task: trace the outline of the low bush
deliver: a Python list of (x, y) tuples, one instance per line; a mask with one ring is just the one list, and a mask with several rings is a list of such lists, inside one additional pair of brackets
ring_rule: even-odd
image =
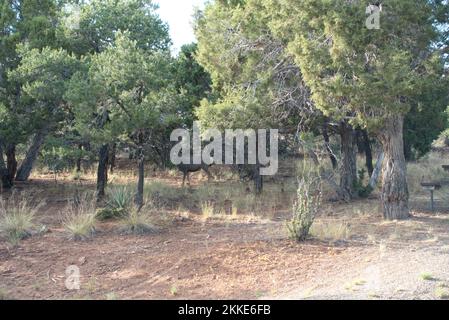
[(322, 199), (321, 178), (312, 172), (310, 174), (304, 175), (299, 179), (295, 202), (294, 202), (291, 220), (287, 222), (287, 226), (290, 238), (291, 238), (297, 241), (303, 241), (307, 239), (311, 227), (320, 208)]

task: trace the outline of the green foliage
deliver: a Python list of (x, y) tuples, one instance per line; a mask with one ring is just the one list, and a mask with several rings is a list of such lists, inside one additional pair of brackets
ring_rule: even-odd
[(197, 115), (203, 127), (226, 128), (250, 128), (254, 129), (272, 127), (282, 125), (289, 127), (295, 126), (307, 99), (307, 90), (303, 90), (302, 81), (299, 69), (295, 66), (291, 57), (287, 53), (283, 44), (275, 39), (268, 28), (269, 18), (260, 2), (255, 0), (246, 1), (218, 1), (207, 4), (204, 12), (197, 16), (195, 29), (198, 40), (198, 51), (196, 55), (198, 61), (211, 76), (214, 92), (208, 101), (204, 100), (197, 111)]
[[(161, 90), (166, 87), (166, 81), (171, 58), (164, 52), (147, 52), (137, 47), (137, 43), (128, 38), (129, 33), (118, 33), (115, 41), (115, 45), (110, 47), (103, 52), (92, 56), (89, 66), (89, 70), (86, 74), (79, 73), (71, 82), (66, 96), (73, 106), (77, 121), (76, 126), (77, 131), (86, 139), (103, 142), (109, 142), (123, 136), (127, 139), (131, 138), (132, 134), (139, 130), (156, 129), (165, 124), (160, 122), (162, 106), (160, 97), (168, 91)], [(134, 139), (133, 143), (138, 144)], [(167, 117), (167, 122), (171, 119)]]
[(292, 216), (291, 220), (287, 222), (287, 228), (290, 236), (293, 240), (300, 241), (306, 240), (308, 236), (317, 214), (321, 206), (322, 196), (321, 183), (321, 179), (310, 170), (309, 173), (302, 176), (298, 181), (297, 195), (296, 200), (293, 206)]
[(380, 30), (370, 30), (366, 27), (365, 2), (355, 2), (333, 1), (265, 0), (265, 5), (273, 17), (270, 26), (279, 38), (288, 43), (289, 52), (294, 55), (296, 63), (300, 67), (306, 83), (311, 89), (313, 102), (327, 115), (337, 119), (352, 116), (352, 123), (373, 128), (382, 127), (385, 118), (395, 114), (405, 114), (410, 110), (411, 100), (423, 91), (429, 78), (434, 79), (441, 78), (441, 61), (439, 53), (431, 51), (431, 44), (438, 39), (438, 31), (429, 18), (433, 16), (433, 5), (427, 0), (411, 1), (397, 0), (389, 1), (382, 15)]
[(436, 140), (442, 131), (448, 127), (448, 115), (446, 110), (449, 105), (449, 92), (447, 89), (449, 86), (449, 77), (440, 78), (438, 75), (444, 71), (435, 69), (433, 76), (428, 76), (426, 81), (423, 85), (422, 91), (412, 97), (410, 112), (406, 115), (404, 123), (404, 134), (405, 154), (407, 160), (415, 160), (425, 155), (431, 150), (432, 142)]
[(73, 168), (77, 160), (78, 159), (83, 157), (88, 154), (88, 153), (67, 143), (67, 140), (61, 137), (49, 137), (45, 143), (41, 151), (41, 155), (40, 159), (42, 163), (56, 175), (57, 173)]
[(146, 0), (92, 0), (80, 6), (66, 6), (66, 10), (62, 17), (62, 22), (58, 31), (58, 36), (65, 47), (78, 55), (83, 55), (103, 52), (108, 48), (114, 44), (117, 32), (121, 32), (128, 31), (130, 39), (136, 42), (136, 46), (141, 49), (148, 50), (167, 50), (171, 43), (168, 32), (168, 26), (159, 17), (156, 13), (157, 6), (150, 1)]
[[(22, 77), (18, 78), (20, 72), (15, 72), (24, 57), (25, 52), (23, 44), (26, 43), (26, 51), (35, 49), (38, 51), (44, 48), (56, 48), (54, 27), (57, 23), (58, 8), (55, 1), (51, 0), (33, 1), (20, 1), (0, 0), (1, 11), (0, 20), (0, 125), (0, 136), (5, 143), (13, 144), (25, 142), (34, 129), (42, 123), (40, 120), (34, 121), (34, 116), (40, 114), (35, 109), (43, 109), (27, 99), (30, 97), (23, 97), (21, 93)], [(60, 84), (53, 83), (56, 88)], [(36, 50), (31, 54), (36, 56)], [(39, 69), (33, 71), (38, 74)], [(29, 68), (22, 71), (30, 71)], [(47, 73), (42, 69), (43, 74)], [(36, 65), (28, 67), (37, 67)], [(49, 85), (44, 83), (40, 85)]]
[(192, 43), (192, 44), (182, 46), (180, 52), (173, 65), (174, 71), (174, 85), (178, 93), (183, 93), (184, 100), (182, 99), (177, 111), (182, 113), (184, 118), (183, 123), (189, 127), (191, 127), (194, 119), (194, 109), (200, 105), (201, 100), (210, 96), (211, 84), (211, 80), (209, 74), (198, 63), (195, 59), (198, 50), (196, 44)]
[(97, 214), (97, 218), (100, 220), (115, 219), (124, 217), (128, 215), (132, 210), (134, 197), (132, 193), (127, 186), (123, 187), (117, 186), (111, 188), (107, 190), (107, 195), (106, 208), (100, 210)]

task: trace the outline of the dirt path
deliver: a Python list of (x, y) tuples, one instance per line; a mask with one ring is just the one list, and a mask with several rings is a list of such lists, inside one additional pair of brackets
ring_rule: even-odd
[[(361, 255), (341, 264), (335, 264), (335, 268), (330, 272), (318, 272), (312, 279), (300, 285), (295, 289), (283, 294), (267, 297), (277, 299), (434, 299), (447, 298), (449, 285), (449, 259), (448, 232), (449, 224), (447, 218), (420, 215), (409, 222), (398, 223), (403, 229), (396, 229), (396, 233), (360, 252)], [(404, 229), (424, 224), (429, 228), (426, 235), (417, 236), (416, 230), (411, 232)]]

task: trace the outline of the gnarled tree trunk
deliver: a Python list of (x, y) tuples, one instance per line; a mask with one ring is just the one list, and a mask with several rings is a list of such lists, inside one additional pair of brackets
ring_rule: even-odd
[(45, 139), (48, 133), (48, 129), (44, 128), (37, 132), (33, 139), (33, 140), (20, 167), (17, 172), (16, 181), (27, 181), (32, 171), (33, 166), (36, 159), (39, 153), (40, 148), (44, 142)]
[(340, 181), (341, 197), (343, 197), (343, 200), (348, 201), (356, 197), (356, 193), (354, 189), (354, 185), (356, 181), (357, 177), (356, 152), (356, 141), (355, 130), (349, 125), (345, 122), (343, 122), (340, 127), (341, 145), (341, 154), (340, 177)]
[(97, 171), (97, 200), (99, 201), (103, 199), (105, 195), (105, 190), (107, 185), (108, 179), (108, 173), (109, 151), (109, 145), (107, 144), (103, 144), (105, 145), (102, 145), (99, 151), (99, 159)]
[(404, 152), (403, 129), (403, 124), (404, 120), (403, 116), (395, 115), (386, 121), (385, 127), (383, 131), (380, 135), (380, 139), (382, 143), (385, 156), (382, 177), (383, 182), (381, 198), (383, 209), (384, 218), (388, 220), (405, 219), (409, 217), (409, 209), (408, 205), (409, 195), (407, 183), (407, 170)]

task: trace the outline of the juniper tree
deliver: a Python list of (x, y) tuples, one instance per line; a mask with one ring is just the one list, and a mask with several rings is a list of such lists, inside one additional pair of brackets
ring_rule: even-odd
[[(42, 132), (38, 121), (34, 121), (32, 115), (34, 106), (31, 101), (21, 99), (22, 92), (20, 83), (18, 83), (7, 74), (19, 66), (22, 58), (16, 47), (20, 44), (25, 43), (29, 49), (41, 49), (47, 46), (55, 48), (55, 28), (57, 24), (59, 7), (57, 2), (52, 0), (35, 1), (29, 0), (0, 0), (0, 141), (2, 145), (0, 157), (2, 160), (4, 151), (6, 155), (6, 162), (0, 161), (1, 178), (4, 187), (11, 187), (16, 176), (17, 164), (15, 153), (17, 144), (26, 144), (30, 138), (34, 136), (33, 140), (26, 155), (34, 156), (34, 150), (40, 147)], [(18, 170), (20, 174), (18, 178), (26, 174), (30, 158), (26, 157), (22, 165)]]
[[(208, 4), (203, 12), (198, 12), (195, 29), (198, 40), (197, 60), (211, 76), (214, 93), (208, 100), (204, 100), (197, 112), (198, 116), (203, 128), (238, 129), (260, 129), (282, 126), (286, 131), (295, 132), (300, 125), (304, 126), (317, 117), (308, 97), (309, 93), (301, 78), (301, 73), (294, 63), (292, 57), (287, 54), (282, 43), (274, 38), (267, 26), (268, 20), (259, 1), (243, 0), (241, 1), (218, 1)], [(253, 171), (256, 192), (260, 193), (262, 189), (262, 178), (258, 173), (260, 166), (256, 165)]]
[[(86, 56), (85, 62), (89, 63), (89, 55), (100, 54), (109, 47), (114, 46), (117, 33), (126, 31), (128, 38), (134, 41), (137, 48), (148, 51), (168, 50), (171, 41), (168, 34), (168, 27), (159, 17), (156, 12), (157, 6), (148, 0), (95, 0), (77, 3), (73, 1), (76, 5), (68, 6), (66, 11), (62, 16), (61, 27), (57, 29), (57, 34), (63, 47), (79, 56)], [(87, 136), (82, 136), (82, 140), (90, 140), (93, 145), (97, 145), (99, 150), (97, 177), (97, 190), (99, 197), (104, 196), (108, 178), (108, 167), (110, 148), (115, 142), (112, 136), (103, 135), (109, 130), (100, 130), (110, 118), (105, 108), (105, 113), (97, 115), (94, 125), (95, 129), (90, 131), (81, 131)], [(78, 113), (79, 117), (84, 113)], [(84, 123), (82, 117), (80, 123)], [(82, 96), (82, 92), (78, 93)]]
[(442, 9), (442, 1), (431, 2), (424, 0), (394, 0), (384, 3), (381, 14), (381, 26), (379, 30), (365, 28), (366, 17), (366, 5), (365, 1), (315, 0), (265, 0), (267, 11), (272, 13), (271, 28), (277, 36), (288, 44), (289, 52), (295, 56), (295, 61), (301, 69), (306, 83), (311, 88), (313, 101), (325, 114), (344, 119), (355, 125), (359, 125), (375, 132), (382, 143), (385, 154), (382, 193), (381, 198), (385, 219), (400, 219), (409, 217), (406, 165), (404, 155), (403, 132), (404, 117), (410, 109), (413, 97), (424, 90), (426, 85), (441, 78), (441, 54), (433, 50), (432, 45), (438, 38), (439, 33), (435, 23), (435, 8)]
[(162, 126), (168, 126), (176, 117), (175, 103), (169, 99), (177, 95), (168, 85), (171, 58), (167, 51), (148, 51), (137, 47), (137, 42), (129, 39), (127, 33), (118, 33), (113, 45), (101, 53), (92, 56), (87, 74), (80, 73), (73, 78), (67, 96), (74, 108), (78, 122), (78, 130), (85, 136), (89, 135), (92, 140), (100, 141), (102, 144), (119, 139), (131, 146), (137, 152), (139, 177), (136, 203), (140, 206), (143, 202), (143, 192), (145, 149)]

